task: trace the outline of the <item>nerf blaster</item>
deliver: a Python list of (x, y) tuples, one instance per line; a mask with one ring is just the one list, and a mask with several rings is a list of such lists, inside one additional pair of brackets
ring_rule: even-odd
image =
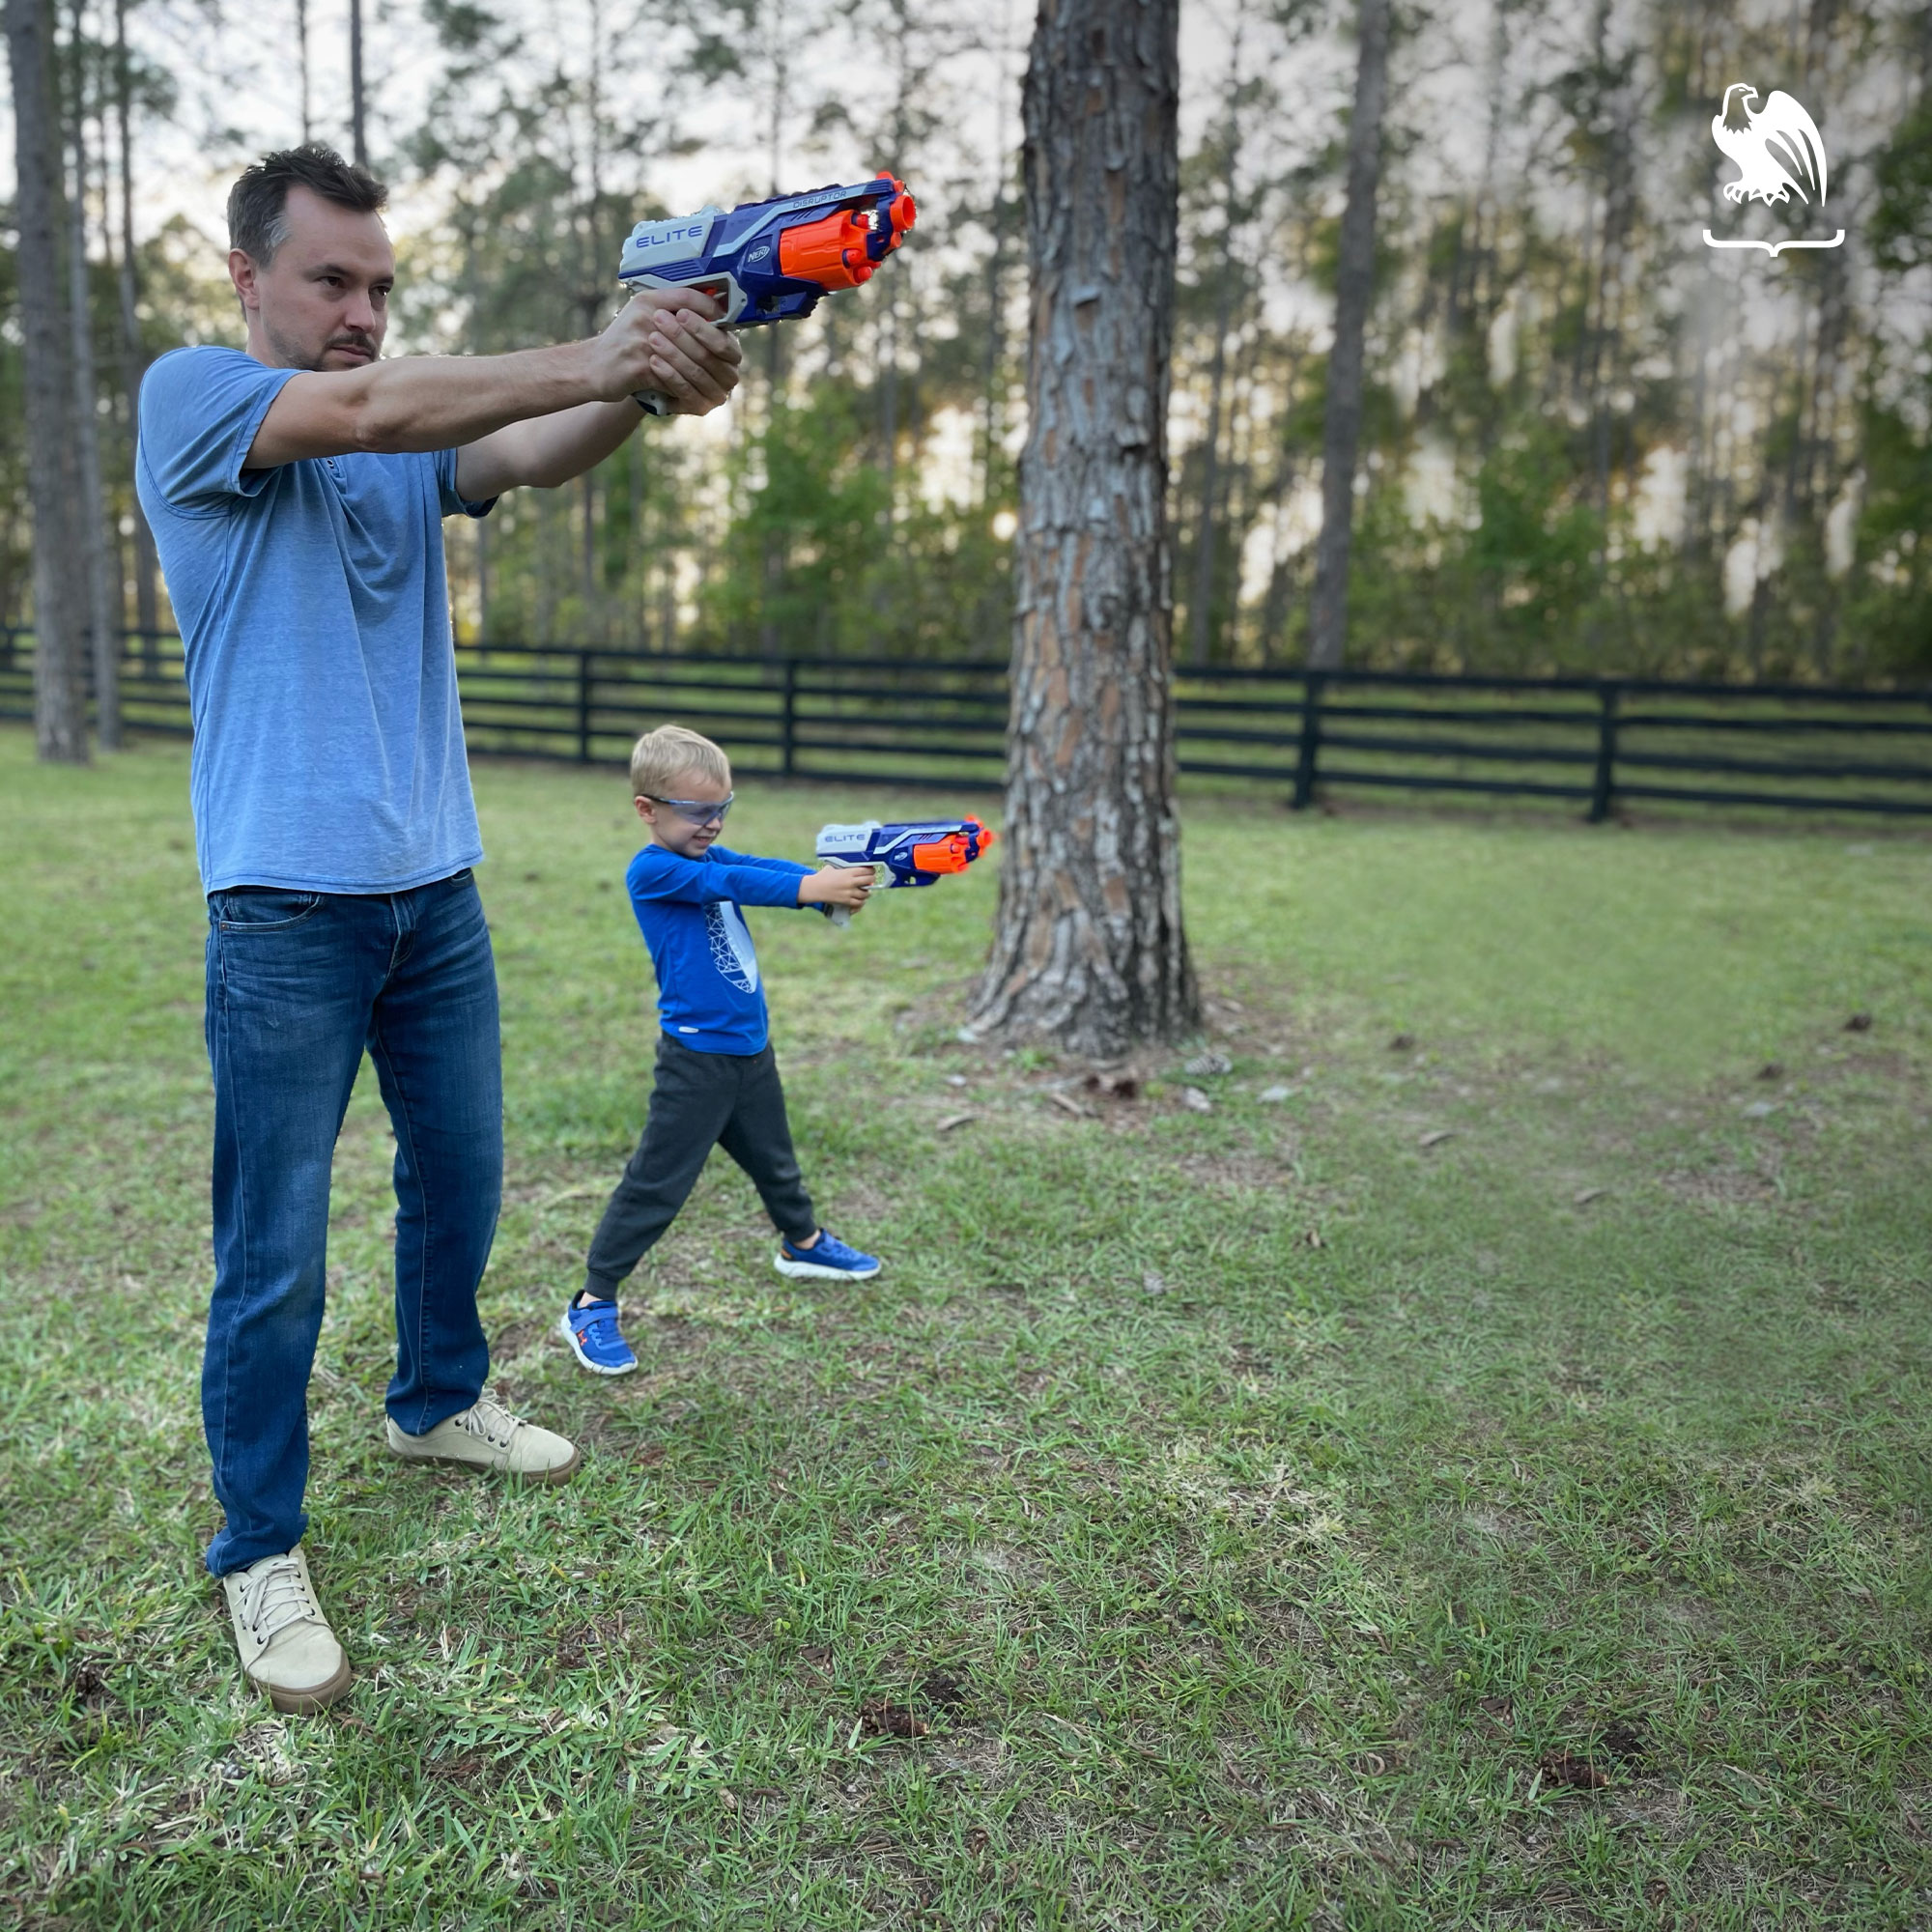
[[(687, 286), (712, 296), (723, 306), (724, 327), (742, 328), (799, 318), (810, 313), (824, 294), (863, 285), (916, 221), (916, 204), (902, 182), (884, 172), (868, 182), (741, 204), (728, 213), (711, 205), (688, 216), (637, 223), (624, 247), (617, 279), (631, 291)], [(641, 391), (636, 400), (650, 414), (669, 414), (669, 402), (658, 391)]]
[[(994, 843), (996, 835), (977, 818), (884, 824), (877, 821), (821, 827), (814, 851), (822, 866), (884, 867), (889, 873), (888, 888), (930, 887), (941, 875), (961, 872)], [(825, 907), (835, 925), (849, 925), (851, 914), (847, 909)]]

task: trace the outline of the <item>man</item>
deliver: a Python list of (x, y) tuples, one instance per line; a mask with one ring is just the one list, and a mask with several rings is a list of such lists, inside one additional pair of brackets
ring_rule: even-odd
[(440, 528), (443, 515), (484, 516), (506, 489), (559, 486), (610, 455), (642, 419), (635, 392), (657, 389), (689, 414), (722, 406), (738, 380), (739, 351), (706, 298), (681, 291), (639, 297), (593, 339), (493, 357), (380, 359), (394, 271), (381, 183), (315, 144), (264, 156), (230, 192), (230, 272), (246, 322), (247, 350), (181, 350), (155, 363), (141, 390), (137, 488), (156, 539), (185, 646), (194, 734), (190, 790), (208, 911), (206, 1035), (216, 1096), (213, 1178), (215, 1271), (203, 1373), (203, 1415), (224, 1522), (206, 1558), (223, 1584), (245, 1673), (285, 1712), (317, 1711), (347, 1690), (351, 1667), (319, 1605), (300, 1545), (308, 1457), (305, 1392), (323, 1311), (330, 1157), (363, 1050), (370, 1052), (395, 1132), (397, 1366), (386, 1396), (388, 1448), (406, 1461), (445, 1461), (553, 1483), (575, 1471), (576, 1448), (482, 1396), (489, 1356), (475, 1299), (494, 1234), (501, 1186), (500, 1055), (494, 960), (470, 867), (481, 858), (459, 714)]

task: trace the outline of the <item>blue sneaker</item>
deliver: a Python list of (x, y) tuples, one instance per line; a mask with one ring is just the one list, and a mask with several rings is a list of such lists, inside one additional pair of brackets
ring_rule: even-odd
[(828, 1230), (820, 1230), (818, 1239), (809, 1250), (796, 1247), (787, 1238), (781, 1237), (781, 1248), (773, 1265), (784, 1276), (800, 1279), (865, 1280), (876, 1275), (883, 1265), (878, 1259), (845, 1244)]
[(618, 1328), (618, 1307), (614, 1300), (599, 1300), (580, 1306), (574, 1298), (559, 1321), (558, 1330), (582, 1367), (602, 1376), (618, 1376), (637, 1370), (639, 1361)]

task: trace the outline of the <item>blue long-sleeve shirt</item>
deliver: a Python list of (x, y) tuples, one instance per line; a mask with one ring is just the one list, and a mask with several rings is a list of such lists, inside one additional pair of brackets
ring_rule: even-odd
[(754, 948), (740, 908), (747, 905), (797, 907), (798, 881), (814, 868), (789, 861), (746, 855), (714, 844), (700, 859), (685, 858), (652, 841), (637, 854), (626, 872), (632, 904), (654, 966), (659, 987), (659, 1010), (664, 1030), (696, 1051), (748, 1056), (763, 1051), (770, 1026)]

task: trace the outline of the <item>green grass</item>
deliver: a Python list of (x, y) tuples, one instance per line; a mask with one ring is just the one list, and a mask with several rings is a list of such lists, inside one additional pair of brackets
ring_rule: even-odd
[[(891, 1259), (866, 1288), (800, 1293), (778, 1279), (751, 1187), (721, 1159), (628, 1299), (642, 1372), (615, 1384), (582, 1376), (548, 1330), (640, 1119), (653, 1034), (646, 966), (620, 888), (634, 830), (611, 777), (489, 765), (478, 772), (505, 1017), (509, 1204), (483, 1295), (503, 1393), (587, 1449), (568, 1490), (528, 1492), (390, 1464), (379, 1430), (389, 1359), (387, 1125), (365, 1077), (338, 1150), (329, 1308), (313, 1388), (312, 1561), (359, 1679), (327, 1719), (280, 1719), (243, 1690), (199, 1551), (213, 1524), (195, 1395), (208, 1274), (201, 937), (179, 750), (142, 750), (87, 772), (39, 770), (14, 732), (0, 736), (5, 1032), (0, 1041), (0, 1908), (34, 1925), (221, 1927), (1903, 1927), (1932, 1923), (1926, 1086), (1932, 1044), (1932, 844), (1844, 828), (1593, 830), (1546, 818), (1292, 817), (1204, 798), (1187, 809), (1188, 912), (1226, 1075), (1151, 1059), (1140, 1098), (1094, 1095), (1047, 1056), (961, 1046), (954, 1037), (994, 901), (992, 869), (876, 904), (843, 936), (810, 918), (754, 914), (807, 1175), (831, 1224)], [(887, 799), (755, 787), (731, 828), (746, 846), (804, 852), (815, 823)]]

